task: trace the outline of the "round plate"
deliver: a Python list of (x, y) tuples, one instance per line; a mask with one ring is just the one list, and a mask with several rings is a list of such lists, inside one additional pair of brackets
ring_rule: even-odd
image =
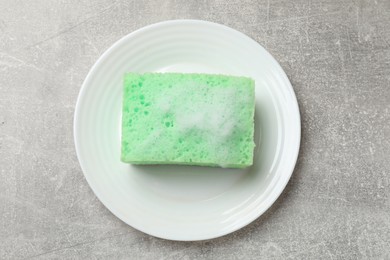
[[(201, 240), (215, 238), (232, 232), (250, 223), (266, 211), (283, 191), (294, 169), (300, 144), (300, 117), (296, 98), (291, 85), (283, 70), (271, 55), (257, 43), (242, 33), (225, 26), (209, 22), (193, 20), (175, 20), (154, 24), (135, 31), (118, 41), (102, 55), (90, 71), (82, 86), (77, 103), (74, 122), (74, 133), (77, 155), (86, 179), (98, 198), (111, 212), (123, 221), (135, 228), (153, 236), (174, 240)], [(120, 162), (120, 138), (122, 87), (122, 79), (125, 72), (189, 72), (214, 73), (252, 77), (256, 82), (255, 145), (254, 166), (243, 170), (203, 167), (179, 166), (134, 166)]]

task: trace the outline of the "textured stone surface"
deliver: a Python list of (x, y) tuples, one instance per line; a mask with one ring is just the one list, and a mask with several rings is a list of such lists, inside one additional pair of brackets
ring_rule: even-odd
[[(68, 0), (54, 1), (0, 0), (0, 259), (106, 258), (161, 259), (249, 259), (254, 258), (289, 259), (390, 259), (390, 0), (365, 1), (357, 0), (268, 0), (156, 1)], [(164, 20), (177, 18), (203, 19), (225, 24), (246, 33), (264, 46), (275, 56), (287, 73), (297, 94), (302, 116), (302, 144), (298, 163), (292, 178), (283, 194), (267, 213), (248, 226), (230, 235), (210, 241), (185, 243), (166, 241), (148, 236), (129, 227), (117, 219), (99, 202), (85, 181), (77, 160), (73, 143), (72, 124), (74, 108), (79, 89), (88, 71), (103, 51), (121, 37), (142, 26)]]

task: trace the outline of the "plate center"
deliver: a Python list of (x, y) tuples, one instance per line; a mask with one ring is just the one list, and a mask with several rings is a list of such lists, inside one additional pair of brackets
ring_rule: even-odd
[(152, 191), (156, 195), (170, 200), (181, 201), (199, 201), (211, 199), (227, 191), (233, 186), (242, 178), (246, 176), (248, 169), (233, 169), (193, 166), (167, 165), (131, 165), (128, 173), (138, 185), (142, 186), (143, 189)]

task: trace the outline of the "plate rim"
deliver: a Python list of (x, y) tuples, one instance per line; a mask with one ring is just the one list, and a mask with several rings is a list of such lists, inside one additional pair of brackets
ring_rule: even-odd
[[(175, 19), (162, 21), (144, 26), (139, 28), (120, 38), (104, 51), (89, 70), (80, 88), (74, 111), (73, 130), (74, 141), (77, 158), (81, 169), (86, 180), (89, 186), (95, 195), (104, 206), (116, 217), (131, 227), (151, 236), (167, 240), (178, 241), (200, 241), (213, 239), (227, 235), (236, 231), (246, 226), (264, 214), (273, 205), (283, 192), (291, 178), (297, 162), (301, 144), (301, 117), (298, 103), (296, 95), (291, 83), (284, 70), (276, 59), (259, 43), (247, 35), (235, 29), (225, 25), (205, 20), (189, 19)], [(211, 236), (192, 239), (176, 239), (170, 236), (165, 237), (154, 234), (137, 226), (131, 224), (123, 218), (119, 212), (115, 212), (108, 203), (104, 203), (103, 195), (91, 184), (92, 182), (87, 175), (80, 156), (80, 139), (78, 135), (78, 125), (81, 107), (81, 102), (87, 90), (87, 86), (96, 69), (111, 53), (118, 46), (124, 41), (146, 31), (158, 28), (159, 27), (172, 25), (181, 23), (186, 24), (198, 24), (212, 26), (227, 30), (246, 40), (255, 44), (262, 49), (275, 64), (278, 68), (286, 83), (286, 86), (291, 98), (293, 110), (292, 111), (297, 118), (295, 122), (296, 126), (296, 146), (292, 151), (292, 159), (290, 163), (283, 174), (285, 177), (284, 182), (279, 184), (279, 190), (268, 199), (262, 209), (242, 220), (240, 224), (230, 229), (219, 232)]]

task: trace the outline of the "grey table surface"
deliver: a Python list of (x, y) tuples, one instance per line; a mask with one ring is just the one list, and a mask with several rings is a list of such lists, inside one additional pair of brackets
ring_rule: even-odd
[[(56, 1), (0, 0), (0, 259), (87, 259), (91, 258), (138, 259), (390, 259), (390, 1), (336, 0), (268, 0), (156, 1), (66, 0)], [(277, 202), (261, 217), (243, 229), (221, 238), (199, 242), (172, 242), (148, 236), (128, 226), (116, 218), (99, 202), (86, 182), (76, 156), (72, 132), (74, 108), (81, 85), (90, 68), (101, 54), (117, 40), (136, 29), (159, 21), (179, 18), (202, 19), (222, 23), (245, 33), (263, 45), (281, 64), (291, 81), (299, 103), (302, 120), (302, 141), (298, 162), (290, 182)]]

